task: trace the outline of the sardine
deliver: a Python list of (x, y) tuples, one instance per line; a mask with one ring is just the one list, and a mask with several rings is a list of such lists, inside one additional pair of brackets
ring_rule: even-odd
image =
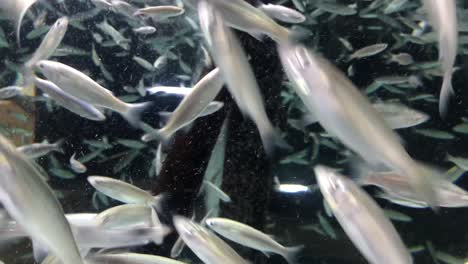
[(77, 160), (76, 159), (75, 157), (76, 153), (73, 153), (69, 160), (70, 166), (74, 172), (79, 173), (85, 173), (87, 170), (86, 166)]
[(207, 226), (214, 230), (215, 232), (228, 239), (245, 246), (267, 253), (272, 252), (283, 256), (290, 264), (294, 264), (298, 253), (302, 250), (303, 246), (293, 247), (285, 247), (280, 244), (264, 233), (245, 224), (224, 218), (208, 218), (205, 222)]
[(17, 86), (7, 86), (9, 87), (4, 87), (0, 89), (0, 99), (3, 100), (11, 99), (12, 98), (21, 95), (22, 91), (23, 91), (23, 87)]
[(29, 158), (34, 159), (44, 156), (52, 152), (57, 152), (64, 153), (64, 152), (61, 145), (63, 144), (63, 139), (51, 144), (46, 142), (42, 143), (35, 143), (27, 145), (24, 145), (16, 148), (16, 150)]
[(40, 79), (36, 77), (34, 80), (36, 87), (45, 93), (59, 105), (76, 114), (84, 118), (91, 120), (98, 121), (102, 121), (106, 119), (103, 113), (95, 107), (88, 103), (80, 99), (65, 92), (52, 82)]
[(446, 0), (442, 1), (438, 0), (424, 0), (423, 3), (425, 8), (428, 13), (429, 19), (436, 32), (438, 33), (439, 49), (439, 59), (442, 65), (444, 71), (443, 80), (439, 101), (439, 111), (441, 116), (445, 117), (447, 113), (450, 96), (453, 95), (452, 80), (453, 69), (457, 53), (458, 41), (457, 10), (455, 0)]
[(427, 169), (413, 160), (401, 145), (398, 137), (385, 122), (385, 121), (372, 106), (368, 99), (362, 95), (352, 82), (330, 63), (321, 57), (299, 44), (279, 45), (280, 57), (289, 79), (295, 83), (295, 90), (310, 112), (314, 113), (327, 132), (335, 136), (351, 149), (356, 152), (369, 162), (383, 164), (406, 176), (417, 194), (430, 205), (435, 207), (438, 203), (437, 196), (432, 184), (436, 173), (432, 173), (430, 178), (427, 174)]
[(335, 172), (331, 169), (320, 165), (314, 168), (315, 173), (320, 190), (330, 206), (334, 215), (350, 239), (363, 255), (370, 263), (395, 263), (408, 264), (413, 263), (411, 256), (397, 232), (382, 210), (371, 197), (357, 186), (354, 182)]
[(149, 103), (128, 104), (123, 102), (114, 96), (111, 92), (94, 81), (89, 77), (83, 73), (69, 66), (58, 62), (43, 60), (36, 64), (39, 69), (47, 78), (69, 94), (96, 106), (99, 106), (110, 109), (119, 113), (131, 124), (134, 126), (138, 126), (140, 122), (140, 115), (142, 111), (149, 106)]
[(379, 43), (368, 46), (367, 46), (357, 50), (350, 55), (349, 60), (358, 59), (362, 58), (367, 57), (373, 56), (378, 54), (385, 50), (388, 46), (388, 44), (386, 43)]
[(281, 5), (267, 4), (262, 4), (258, 6), (258, 8), (271, 17), (286, 23), (301, 23), (305, 21), (306, 17), (301, 13), (300, 12), (290, 8)]

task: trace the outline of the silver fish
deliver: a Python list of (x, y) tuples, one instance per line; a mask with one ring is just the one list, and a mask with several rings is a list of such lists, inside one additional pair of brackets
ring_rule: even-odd
[(36, 77), (34, 80), (36, 87), (46, 94), (58, 104), (63, 107), (72, 112), (84, 118), (91, 120), (98, 121), (102, 121), (106, 119), (103, 113), (96, 108), (90, 104), (67, 93), (61, 89), (53, 83), (49, 81), (43, 80)]
[(130, 40), (125, 38), (122, 34), (105, 20), (103, 22), (96, 24), (96, 27), (102, 31), (104, 33), (110, 36), (114, 42), (125, 50), (129, 50), (130, 48), (129, 44)]
[(404, 105), (397, 103), (387, 103), (374, 103), (373, 106), (383, 117), (388, 125), (393, 129), (398, 129), (411, 127), (416, 126), (425, 122), (431, 118), (426, 114), (417, 110), (412, 109)]
[(291, 38), (291, 32), (286, 28), (278, 24), (261, 10), (256, 8), (245, 1), (241, 0), (208, 0), (207, 2), (211, 4), (219, 13), (226, 25), (248, 33), (256, 38), (259, 38), (259, 36), (266, 35), (276, 41), (279, 42), (285, 41)]
[(64, 153), (61, 147), (62, 143), (63, 145), (63, 140), (60, 140), (55, 143), (51, 144), (46, 142), (42, 143), (35, 143), (18, 147), (17, 146), (16, 150), (29, 158), (34, 159), (44, 156), (52, 152), (57, 152)]
[(17, 86), (7, 86), (9, 87), (4, 87), (0, 89), (0, 99), (3, 100), (10, 99), (16, 96), (21, 95), (21, 93), (23, 89), (23, 87)]
[(69, 21), (67, 17), (63, 17), (58, 19), (50, 29), (42, 41), (40, 45), (36, 50), (32, 56), (25, 64), (26, 68), (31, 68), (39, 61), (48, 59), (55, 51), (62, 41), (63, 38), (67, 31)]
[(231, 202), (231, 199), (228, 194), (227, 194), (223, 191), (217, 186), (211, 182), (209, 181), (204, 180), (203, 182), (205, 187), (211, 189), (219, 199), (223, 201), (228, 203)]
[(70, 166), (74, 172), (79, 173), (85, 173), (87, 170), (86, 166), (77, 160), (76, 159), (75, 157), (76, 153), (73, 153), (69, 160)]
[(161, 224), (159, 220), (155, 211), (151, 208), (145, 205), (137, 204), (125, 204), (110, 208), (98, 214), (95, 219), (101, 227), (109, 229), (120, 229), (124, 228), (127, 229), (145, 227), (147, 228), (157, 226)]
[(33, 4), (37, 2), (37, 0), (2, 0), (0, 3), (0, 13), (7, 18), (13, 20), (15, 24), (16, 28), (16, 37), (19, 46), (20, 44), (20, 32), (22, 21), (25, 15), (28, 10)]
[[(277, 134), (266, 113), (262, 96), (253, 72), (246, 55), (239, 41), (232, 30), (226, 27), (223, 22), (225, 17), (223, 13), (219, 13), (207, 2), (201, 1), (198, 6), (199, 16), (201, 23), (208, 25), (200, 27), (204, 30), (209, 30), (209, 32), (204, 32), (204, 37), (211, 36), (211, 40), (206, 41), (212, 45), (210, 46), (213, 58), (219, 69), (222, 76), (225, 80), (230, 93), (233, 97), (241, 111), (253, 120), (258, 129), (265, 149), (268, 154), (272, 154), (275, 145), (282, 146), (287, 145)], [(219, 1), (225, 3), (231, 3), (231, 1)]]
[(217, 264), (221, 263), (230, 264), (246, 264), (249, 263), (240, 256), (228, 245), (222, 240), (202, 226), (190, 220), (180, 216), (175, 216), (173, 220), (176, 229), (179, 235), (191, 250), (206, 264)]
[(214, 230), (215, 232), (228, 239), (245, 246), (259, 250), (263, 252), (273, 252), (282, 256), (291, 264), (295, 263), (295, 259), (300, 250), (302, 250), (303, 246), (293, 247), (284, 247), (269, 236), (245, 224), (224, 218), (208, 218), (205, 222), (207, 226)]
[(200, 115), (215, 98), (223, 86), (224, 82), (219, 69), (215, 68), (198, 82), (187, 96), (182, 101), (172, 114), (166, 125), (162, 128), (153, 132), (154, 133), (145, 134), (142, 138), (143, 141), (149, 141), (155, 139), (165, 140), (169, 139), (171, 135), (181, 128), (192, 122), (196, 118)]
[(411, 256), (405, 246), (394, 227), (387, 218), (382, 210), (372, 199), (369, 195), (362, 190), (352, 181), (346, 178), (329, 168), (319, 165), (314, 168), (315, 173), (320, 190), (330, 206), (336, 218), (350, 239), (370, 263), (395, 263), (408, 264), (413, 263)]
[(449, 99), (453, 92), (452, 83), (452, 77), (453, 67), (457, 53), (458, 41), (457, 13), (456, 2), (455, 0), (446, 0), (442, 1), (438, 0), (423, 0), (424, 6), (429, 15), (429, 19), (436, 32), (438, 33), (439, 49), (439, 59), (442, 63), (442, 67), (444, 71), (443, 80), (439, 101), (439, 112), (443, 117), (447, 114)]
[(149, 7), (141, 8), (134, 13), (134, 16), (144, 15), (156, 18), (158, 20), (160, 20), (172, 17), (179, 16), (185, 13), (185, 11), (183, 8), (176, 6), (153, 6)]
[(362, 58), (367, 57), (373, 56), (378, 54), (385, 50), (388, 46), (388, 44), (386, 43), (379, 43), (368, 46), (367, 46), (357, 50), (350, 55), (349, 60), (358, 59)]
[[(418, 195), (432, 206), (438, 205), (437, 196), (431, 184), (436, 180), (427, 175), (427, 169), (413, 160), (408, 154), (400, 143), (398, 136), (388, 126), (385, 121), (372, 106), (368, 99), (362, 95), (352, 82), (330, 63), (321, 57), (299, 44), (279, 46), (280, 57), (289, 79), (295, 83), (295, 90), (310, 112), (314, 113), (325, 130), (339, 139), (347, 146), (371, 163), (383, 164), (407, 177), (412, 186)], [(436, 172), (430, 175), (435, 177)]]
[(286, 23), (301, 23), (305, 21), (306, 17), (301, 13), (295, 10), (281, 5), (267, 4), (261, 4), (258, 8), (271, 17)]
[(25, 230), (32, 239), (43, 245), (66, 263), (81, 264), (83, 263), (70, 227), (59, 202), (55, 197), (54, 193), (44, 180), (42, 175), (28, 158), (17, 150), (9, 140), (0, 135), (0, 151), (2, 155), (1, 159), (0, 174), (1, 187), (0, 192), (0, 200), (9, 213)]
[(88, 181), (93, 187), (107, 196), (124, 203), (131, 204), (139, 204), (157, 207), (159, 201), (159, 196), (154, 197), (149, 193), (131, 184), (122, 181), (107, 177), (99, 176), (89, 176)]
[(52, 61), (42, 60), (36, 64), (39, 69), (47, 78), (69, 94), (96, 106), (99, 106), (110, 109), (119, 113), (132, 125), (137, 126), (140, 122), (140, 114), (145, 108), (149, 106), (149, 103), (145, 103), (131, 104), (125, 103), (114, 96), (111, 92), (94, 81), (83, 73), (71, 67), (61, 63)]
[(164, 257), (160, 256), (144, 254), (134, 253), (120, 253), (118, 254), (101, 254), (93, 255), (87, 258), (91, 263), (98, 264), (116, 263), (123, 264), (186, 264), (183, 262)]

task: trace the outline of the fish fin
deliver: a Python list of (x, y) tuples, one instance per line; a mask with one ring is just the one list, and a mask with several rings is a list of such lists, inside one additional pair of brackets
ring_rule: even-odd
[(54, 144), (56, 148), (56, 151), (62, 154), (66, 154), (65, 153), (63, 149), (63, 147), (65, 140), (64, 138), (57, 140)]
[(299, 253), (304, 249), (304, 245), (299, 245), (301, 246), (287, 247), (285, 248), (285, 252), (283, 256), (287, 261), (289, 264), (293, 264), (298, 263)]
[(453, 96), (454, 93), (452, 85), (452, 71), (449, 71), (444, 74), (442, 86), (440, 93), (439, 104), (439, 111), (441, 118), (445, 119), (447, 117), (449, 101), (450, 101), (450, 97)]
[(135, 127), (139, 127), (141, 123), (141, 120), (140, 120), (142, 112), (150, 106), (153, 104), (150, 102), (144, 102), (146, 103), (127, 104), (127, 109), (126, 111), (122, 113), (122, 115), (131, 125)]

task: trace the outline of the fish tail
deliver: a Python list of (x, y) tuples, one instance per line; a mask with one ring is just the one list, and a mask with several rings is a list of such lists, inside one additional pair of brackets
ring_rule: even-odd
[(156, 140), (160, 142), (164, 142), (168, 140), (170, 136), (167, 132), (167, 130), (163, 128), (161, 129), (155, 129), (151, 132), (149, 132), (145, 134), (141, 137), (141, 139), (143, 142), (147, 142), (151, 141)]
[(440, 93), (439, 104), (439, 108), (440, 116), (445, 119), (447, 116), (449, 102), (450, 98), (454, 93), (452, 85), (452, 71), (450, 70), (451, 71), (446, 71), (444, 74), (442, 86)]
[(141, 120), (140, 120), (142, 112), (151, 105), (151, 102), (147, 102), (143, 103), (131, 104), (126, 104), (127, 108), (125, 112), (122, 113), (122, 115), (131, 125), (135, 127), (139, 127), (141, 123)]
[(60, 139), (54, 143), (55, 147), (55, 151), (59, 152), (60, 153), (64, 154), (63, 146), (65, 141), (65, 139), (61, 138), (63, 139)]
[(287, 261), (289, 264), (293, 264), (298, 263), (299, 255), (299, 254), (304, 248), (304, 246), (303, 245), (299, 245), (301, 246), (287, 247), (285, 248), (285, 252), (283, 256)]

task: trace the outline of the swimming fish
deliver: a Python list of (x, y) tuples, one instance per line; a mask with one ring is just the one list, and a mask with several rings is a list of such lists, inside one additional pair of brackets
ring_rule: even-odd
[(203, 180), (204, 186), (206, 191), (208, 187), (214, 193), (215, 193), (218, 198), (224, 202), (228, 202), (227, 203), (231, 202), (231, 199), (228, 194), (227, 194), (223, 191), (217, 186), (216, 185), (209, 181)]
[(147, 227), (147, 228), (157, 226), (161, 224), (157, 215), (155, 211), (151, 208), (145, 205), (139, 204), (125, 204), (110, 208), (98, 214), (95, 219), (99, 225), (104, 228), (111, 229), (120, 229), (124, 228), (128, 229), (132, 228)]
[(21, 95), (23, 88), (24, 87), (16, 86), (8, 86), (0, 89), (0, 98), (1, 100), (5, 100), (13, 98), (13, 97)]
[(363, 255), (370, 263), (406, 263), (408, 264), (413, 263), (412, 259), (403, 242), (395, 229), (382, 210), (372, 199), (369, 195), (362, 190), (351, 180), (324, 166), (318, 165), (314, 169), (318, 184), (323, 195), (332, 210), (334, 215), (350, 239)]
[(2, 0), (0, 3), (0, 13), (7, 18), (11, 19), (14, 23), (16, 28), (16, 36), (19, 47), (20, 45), (20, 32), (21, 26), (24, 16), (28, 10), (33, 4), (37, 2), (37, 0)]
[(91, 262), (89, 263), (98, 264), (116, 263), (123, 264), (186, 264), (183, 262), (160, 256), (146, 254), (134, 253), (118, 253), (116, 254), (96, 254), (85, 258)]
[(168, 18), (182, 15), (186, 11), (182, 8), (177, 6), (149, 6), (151, 7), (147, 7), (139, 9), (132, 15), (137, 16), (141, 15), (148, 16), (149, 16), (158, 20), (160, 20)]
[(55, 143), (51, 144), (47, 142), (41, 143), (35, 143), (27, 145), (24, 145), (16, 148), (16, 150), (29, 158), (34, 159), (44, 156), (50, 153), (51, 152), (57, 152), (64, 153), (61, 147), (62, 143), (63, 145), (63, 140), (60, 140)]
[(149, 105), (149, 103), (128, 104), (123, 102), (114, 96), (111, 92), (94, 81), (83, 73), (71, 67), (61, 63), (52, 61), (42, 60), (36, 64), (42, 73), (51, 81), (66, 92), (95, 106), (99, 106), (113, 110), (121, 114), (128, 122), (134, 126), (138, 126), (140, 122), (140, 115)]
[(326, 131), (341, 140), (341, 142), (360, 155), (370, 163), (383, 164), (406, 176), (417, 194), (432, 206), (437, 206), (437, 197), (432, 185), (437, 173), (428, 174), (427, 169), (412, 159), (400, 143), (398, 136), (388, 126), (385, 121), (372, 106), (368, 99), (363, 96), (350, 80), (326, 60), (299, 44), (280, 45), (279, 50), (282, 63), (290, 80), (296, 83), (295, 90), (310, 112), (314, 113)]
[(70, 227), (65, 217), (61, 206), (51, 189), (44, 180), (44, 178), (33, 163), (23, 154), (17, 150), (9, 140), (0, 135), (0, 153), (2, 154), (0, 168), (0, 200), (9, 213), (24, 229), (33, 240), (47, 248), (56, 255), (64, 262), (74, 264), (81, 264), (83, 263)]
[(70, 166), (74, 172), (79, 173), (85, 173), (87, 170), (86, 166), (77, 160), (76, 159), (75, 157), (76, 153), (73, 153), (69, 160)]
[(93, 187), (107, 196), (108, 196), (123, 203), (132, 204), (140, 204), (158, 208), (161, 197), (157, 196), (154, 197), (149, 193), (131, 184), (122, 181), (107, 177), (99, 176), (89, 176), (88, 181)]
[(69, 21), (68, 17), (63, 17), (58, 19), (50, 29), (46, 35), (43, 39), (40, 45), (36, 50), (30, 59), (25, 63), (25, 67), (30, 68), (34, 67), (37, 62), (48, 59), (55, 51), (60, 44), (67, 31), (68, 27)]
[(226, 238), (242, 245), (259, 250), (266, 253), (273, 252), (282, 256), (291, 264), (294, 263), (300, 250), (302, 250), (303, 246), (293, 247), (285, 247), (280, 244), (264, 233), (245, 224), (224, 218), (208, 218), (205, 222), (208, 227), (212, 229), (217, 233)]
[(293, 24), (305, 22), (306, 18), (303, 14), (295, 10), (281, 5), (269, 4), (262, 4), (258, 6), (258, 8), (271, 17), (286, 23), (295, 23)]
[(458, 40), (457, 11), (455, 0), (447, 0), (443, 1), (437, 0), (424, 0), (423, 4), (428, 14), (429, 19), (431, 23), (438, 35), (439, 49), (439, 59), (442, 64), (442, 68), (444, 72), (442, 87), (440, 92), (439, 105), (440, 116), (445, 117), (448, 111), (449, 97), (453, 94), (452, 81), (452, 77), (455, 60), (457, 54)]
[(164, 141), (170, 138), (170, 136), (178, 130), (187, 125), (200, 115), (214, 99), (224, 85), (224, 80), (218, 68), (215, 68), (198, 82), (187, 96), (185, 96), (183, 100), (174, 111), (171, 115), (168, 121), (164, 127), (149, 134), (145, 134), (142, 138), (143, 141), (149, 141), (155, 139), (159, 139)]
[(78, 115), (84, 118), (91, 120), (98, 121), (102, 121), (106, 119), (106, 118), (102, 112), (90, 104), (80, 99), (65, 92), (52, 82), (35, 77), (34, 82), (37, 88), (38, 88), (43, 92), (47, 94), (49, 98), (53, 99), (57, 104)]
[[(225, 17), (223, 13), (218, 13), (209, 3), (201, 1), (198, 6), (199, 16), (201, 23), (207, 25), (200, 27), (205, 30), (209, 30), (209, 32), (204, 32), (204, 37), (212, 37), (206, 42), (211, 43), (210, 47), (213, 58), (219, 69), (222, 76), (226, 82), (228, 89), (242, 113), (243, 113), (252, 119), (258, 128), (263, 144), (267, 154), (272, 155), (275, 145), (287, 148), (285, 142), (279, 137), (269, 119), (265, 110), (263, 99), (252, 69), (243, 50), (239, 41), (232, 30), (226, 27), (223, 22)], [(224, 3), (231, 3), (231, 1), (220, 1)], [(247, 3), (242, 1), (243, 5)]]
[(156, 28), (151, 26), (144, 26), (140, 27), (133, 29), (134, 32), (140, 34), (145, 35), (152, 34), (156, 32)]
[(228, 245), (222, 240), (205, 228), (194, 222), (181, 216), (174, 216), (173, 221), (176, 229), (179, 235), (191, 250), (206, 264), (217, 264), (221, 263), (230, 264), (245, 264), (249, 263), (239, 255)]
[(386, 43), (379, 43), (364, 47), (355, 51), (350, 55), (349, 60), (358, 59), (373, 56), (378, 54), (385, 50), (388, 46), (388, 44)]

